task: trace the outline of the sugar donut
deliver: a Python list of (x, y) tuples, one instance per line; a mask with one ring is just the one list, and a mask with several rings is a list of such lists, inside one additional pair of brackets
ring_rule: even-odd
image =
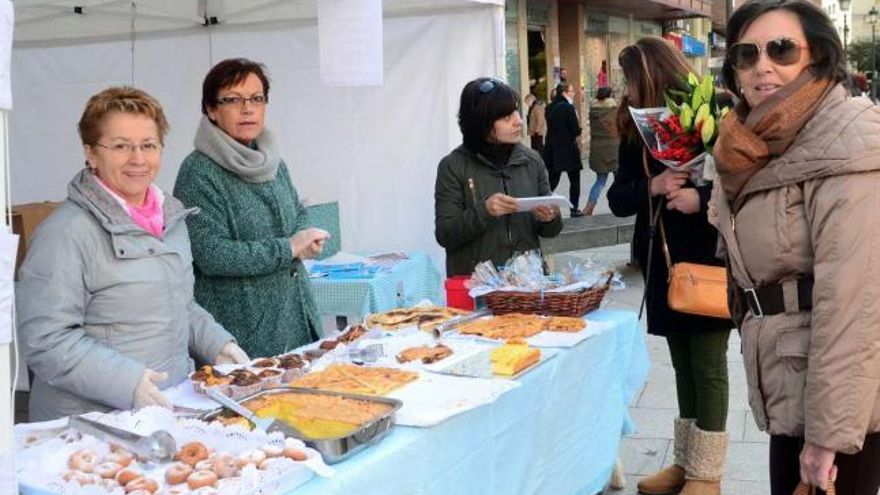
[(105, 479), (114, 479), (116, 475), (123, 467), (119, 464), (115, 462), (103, 462), (94, 467), (94, 473), (100, 476)]
[(73, 470), (64, 474), (62, 478), (67, 482), (73, 481), (81, 486), (101, 483), (101, 477), (93, 473), (86, 473), (81, 471)]
[(199, 488), (212, 486), (216, 484), (219, 478), (217, 474), (212, 471), (196, 471), (189, 475), (186, 481), (190, 489), (195, 490)]
[(132, 463), (133, 459), (133, 455), (125, 450), (119, 449), (114, 451), (103, 457), (103, 462), (114, 462), (118, 464), (123, 468), (128, 467)]
[(236, 476), (239, 471), (238, 459), (230, 454), (219, 454), (213, 459), (211, 470), (219, 476), (219, 478), (228, 478)]
[(286, 447), (283, 452), (284, 456), (294, 461), (301, 462), (307, 460), (308, 456), (304, 451), (298, 448), (290, 447)]
[(213, 462), (213, 455), (212, 458), (207, 459), (197, 462), (193, 468), (194, 471), (211, 470)]
[(133, 469), (129, 468), (124, 468), (117, 473), (115, 478), (118, 483), (123, 486), (136, 479), (143, 477), (143, 474)]
[(167, 487), (162, 493), (162, 495), (190, 495), (190, 490), (186, 485), (177, 486)]
[(193, 467), (196, 463), (209, 457), (209, 452), (206, 446), (199, 442), (189, 442), (181, 447), (175, 456), (177, 460), (181, 461)]
[(139, 490), (145, 490), (152, 494), (158, 490), (158, 483), (154, 480), (150, 478), (145, 477), (141, 477), (133, 480), (126, 484), (124, 488), (126, 493), (130, 493)]
[(239, 464), (240, 468), (250, 464), (258, 465), (268, 457), (262, 450), (250, 450), (243, 453), (238, 457)]
[(72, 469), (91, 474), (98, 463), (97, 455), (92, 451), (88, 449), (81, 449), (71, 454), (68, 460), (68, 466)]
[(283, 447), (278, 446), (273, 444), (268, 443), (260, 446), (260, 450), (269, 458), (282, 456), (284, 451)]
[(144, 489), (138, 489), (130, 492), (129, 491), (127, 495), (150, 495), (153, 493), (149, 491)]
[(176, 462), (167, 468), (165, 475), (166, 482), (171, 485), (178, 485), (184, 483), (193, 472), (193, 468), (188, 464), (181, 462)]

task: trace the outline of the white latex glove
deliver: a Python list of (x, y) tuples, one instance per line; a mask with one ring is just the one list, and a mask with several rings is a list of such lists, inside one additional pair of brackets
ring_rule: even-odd
[(246, 364), (251, 360), (246, 353), (234, 342), (227, 342), (217, 356), (214, 364), (218, 365), (225, 364)]
[(158, 388), (158, 384), (169, 378), (167, 372), (157, 372), (147, 368), (142, 375), (135, 391), (134, 409), (139, 409), (143, 407), (152, 405), (164, 407), (170, 409), (172, 408), (172, 404)]
[(290, 244), (293, 256), (302, 260), (316, 258), (321, 252), (325, 241), (330, 238), (329, 232), (316, 228), (308, 228), (300, 231), (290, 238)]

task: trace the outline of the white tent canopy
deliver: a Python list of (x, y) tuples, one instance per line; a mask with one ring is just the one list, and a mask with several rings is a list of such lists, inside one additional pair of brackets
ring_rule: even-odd
[(382, 87), (330, 88), (320, 84), (315, 0), (229, 0), (52, 1), (16, 0), (16, 26), (12, 68), (13, 102), (10, 125), (12, 199), (14, 203), (64, 199), (67, 182), (84, 163), (75, 125), (89, 96), (111, 85), (128, 84), (143, 88), (161, 101), (171, 124), (158, 184), (170, 192), (181, 160), (190, 152), (200, 113), (201, 81), (211, 65), (228, 57), (248, 57), (267, 65), (271, 83), (267, 125), (278, 135), (281, 151), (301, 196), (311, 203), (339, 201), (343, 247), (346, 251), (425, 250), (442, 267), (443, 255), (433, 238), (433, 188), (437, 162), (461, 141), (456, 121), (459, 92), (466, 82), (478, 76), (503, 74), (504, 52), (503, 0), (383, 0), (384, 33), (384, 83)]

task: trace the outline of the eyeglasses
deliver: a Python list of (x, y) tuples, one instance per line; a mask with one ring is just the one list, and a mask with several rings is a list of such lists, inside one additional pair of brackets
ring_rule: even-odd
[(764, 46), (751, 42), (736, 43), (728, 49), (728, 58), (735, 70), (746, 70), (755, 66), (759, 60), (762, 52), (766, 54), (773, 63), (783, 66), (797, 64), (801, 58), (801, 52), (809, 47), (801, 42), (790, 38), (780, 37), (765, 42)]
[(162, 146), (160, 143), (151, 141), (138, 144), (122, 141), (107, 145), (100, 143), (95, 143), (95, 146), (101, 147), (106, 149), (113, 154), (122, 157), (127, 157), (133, 155), (136, 150), (140, 150), (141, 154), (145, 156), (156, 156), (161, 152)]
[(217, 104), (220, 105), (236, 106), (243, 105), (247, 102), (249, 102), (255, 106), (260, 106), (264, 105), (269, 101), (267, 96), (257, 94), (259, 95), (254, 95), (248, 98), (240, 96), (225, 96), (217, 98)]

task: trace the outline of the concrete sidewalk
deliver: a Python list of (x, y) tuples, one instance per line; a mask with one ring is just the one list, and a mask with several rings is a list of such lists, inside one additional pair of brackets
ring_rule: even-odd
[[(628, 495), (637, 493), (636, 484), (639, 479), (672, 463), (673, 420), (677, 415), (674, 372), (665, 339), (645, 334), (651, 360), (651, 370), (645, 386), (629, 407), (638, 429), (635, 434), (623, 439), (619, 455), (626, 473), (627, 487), (621, 490), (606, 489), (602, 495)], [(730, 441), (722, 490), (724, 494), (769, 495), (768, 454), (768, 436), (757, 429), (748, 407), (745, 375), (740, 354), (740, 340), (735, 330), (730, 337), (728, 356), (730, 391), (728, 421)], [(623, 274), (627, 286), (626, 290), (608, 293), (604, 307), (638, 311), (644, 285), (639, 272), (627, 266), (629, 244), (553, 255), (552, 263), (557, 267), (569, 261), (592, 259), (603, 265), (613, 266)]]

